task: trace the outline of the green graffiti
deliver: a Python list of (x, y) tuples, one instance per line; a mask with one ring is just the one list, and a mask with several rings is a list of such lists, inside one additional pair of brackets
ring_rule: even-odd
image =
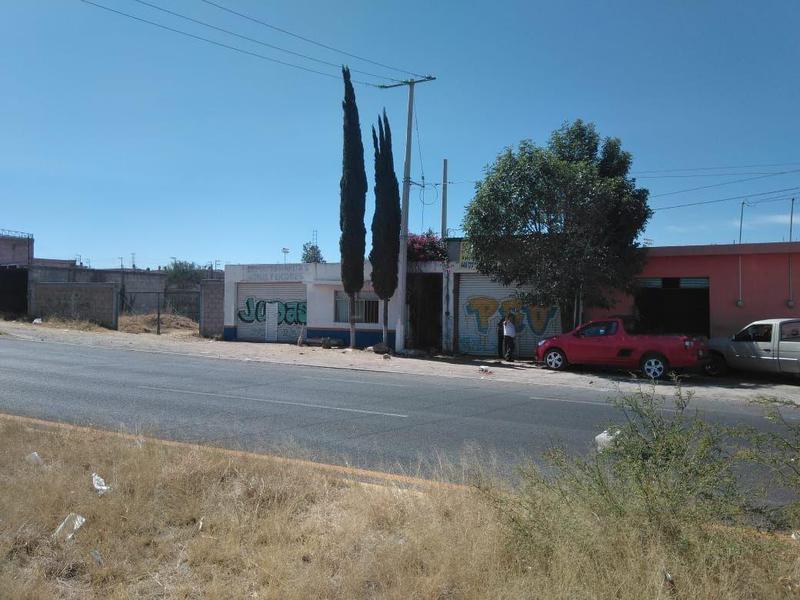
[(257, 300), (251, 297), (247, 297), (244, 307), (237, 312), (238, 319), (246, 323), (263, 322), (266, 320), (266, 308), (267, 304), (277, 304), (278, 311), (277, 320), (279, 325), (283, 324), (288, 325), (305, 325), (307, 321), (307, 301)]

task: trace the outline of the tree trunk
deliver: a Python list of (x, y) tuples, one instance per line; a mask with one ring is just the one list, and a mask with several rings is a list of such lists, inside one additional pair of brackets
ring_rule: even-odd
[(382, 336), (383, 342), (387, 347), (389, 346), (388, 339), (388, 309), (389, 299), (383, 299), (383, 311), (382, 332)]
[(559, 304), (562, 332), (568, 332), (574, 329), (576, 325), (575, 322), (575, 311), (577, 307), (577, 304), (574, 297), (569, 299), (562, 299)]
[(355, 299), (355, 294), (349, 294), (349, 315), (350, 337), (350, 348), (356, 348), (356, 328), (355, 324), (356, 320)]

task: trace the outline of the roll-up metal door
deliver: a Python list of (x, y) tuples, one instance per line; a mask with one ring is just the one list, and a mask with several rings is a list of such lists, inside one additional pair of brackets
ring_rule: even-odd
[(456, 300), (458, 304), (458, 348), (460, 352), (479, 355), (498, 355), (498, 325), (505, 314), (510, 312), (516, 316), (517, 335), (516, 339), (517, 355), (521, 357), (534, 357), (537, 343), (541, 339), (560, 333), (560, 318), (558, 308), (524, 304), (515, 297), (516, 288), (503, 286), (484, 275), (469, 273), (460, 275), (459, 296)]
[(236, 315), (237, 339), (248, 341), (263, 341), (296, 342), (306, 321), (307, 305), (305, 284), (301, 282), (278, 282), (260, 283), (240, 282), (237, 286), (237, 310)]

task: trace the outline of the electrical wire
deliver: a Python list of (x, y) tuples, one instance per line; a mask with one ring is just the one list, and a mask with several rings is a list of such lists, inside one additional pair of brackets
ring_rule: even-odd
[(777, 172), (739, 172), (737, 173), (716, 173), (712, 174), (706, 173), (689, 174), (667, 175), (642, 175), (635, 178), (639, 179), (651, 179), (674, 178), (722, 177), (736, 176), (749, 175), (769, 175), (780, 174)]
[(719, 170), (726, 170), (750, 168), (768, 168), (775, 167), (800, 166), (800, 162), (796, 162), (792, 163), (781, 163), (769, 164), (751, 165), (733, 166), (711, 167), (676, 168), (671, 169), (649, 170), (644, 170), (631, 173), (633, 175), (638, 175), (644, 173), (662, 173), (679, 172), (683, 171), (688, 172), (696, 171)]
[[(138, 3), (154, 9), (177, 17), (224, 33), (254, 43), (311, 61), (321, 64), (334, 67), (338, 69), (342, 65), (335, 63), (323, 60), (298, 52), (297, 52), (250, 37), (194, 18), (168, 9), (146, 1), (147, 0), (132, 0)], [(355, 73), (396, 82), (401, 80), (365, 71), (354, 69), (350, 69)]]
[(679, 190), (649, 196), (652, 198), (663, 197), (687, 192), (713, 188), (739, 183), (747, 182), (762, 179), (779, 175), (785, 175), (800, 172), (800, 169), (793, 169), (795, 170), (784, 171), (770, 174), (723, 182), (720, 183)]
[[(339, 80), (342, 76), (328, 73), (277, 59), (261, 54), (233, 46), (177, 29), (152, 21), (88, 0), (78, 0), (81, 2), (146, 24), (204, 42), (257, 58), (315, 74)], [(353, 80), (353, 83), (373, 87), (378, 87), (374, 84), (369, 82)]]
[(300, 35), (274, 25), (262, 20), (234, 10), (211, 0), (200, 0), (207, 4), (250, 21), (301, 40), (337, 53), (378, 66), (398, 72), (412, 75), (416, 77), (426, 77), (408, 70), (395, 67), (366, 58), (328, 45)]
[(748, 194), (735, 196), (712, 200), (691, 202), (687, 203), (662, 207), (652, 208), (654, 212), (694, 206), (713, 204), (735, 200), (739, 200), (779, 193), (793, 192), (800, 190), (800, 186), (787, 188), (759, 193)]

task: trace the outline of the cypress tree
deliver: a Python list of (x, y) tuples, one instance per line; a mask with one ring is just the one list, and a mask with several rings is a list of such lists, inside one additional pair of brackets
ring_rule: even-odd
[(398, 262), (400, 247), (400, 227), (401, 215), (399, 189), (394, 169), (390, 125), (384, 109), (382, 118), (378, 117), (378, 136), (373, 126), (372, 133), (375, 155), (375, 211), (372, 223), (372, 250), (370, 254), (370, 261), (372, 265), (371, 279), (375, 292), (383, 302), (383, 343), (388, 345), (388, 303), (398, 286)]
[(355, 306), (356, 294), (362, 289), (364, 278), (365, 229), (364, 222), (367, 182), (364, 165), (363, 147), (357, 106), (349, 69), (342, 67), (345, 91), (343, 103), (343, 169), (340, 184), (340, 230), (341, 276), (344, 289), (349, 298), (350, 348), (355, 348)]

